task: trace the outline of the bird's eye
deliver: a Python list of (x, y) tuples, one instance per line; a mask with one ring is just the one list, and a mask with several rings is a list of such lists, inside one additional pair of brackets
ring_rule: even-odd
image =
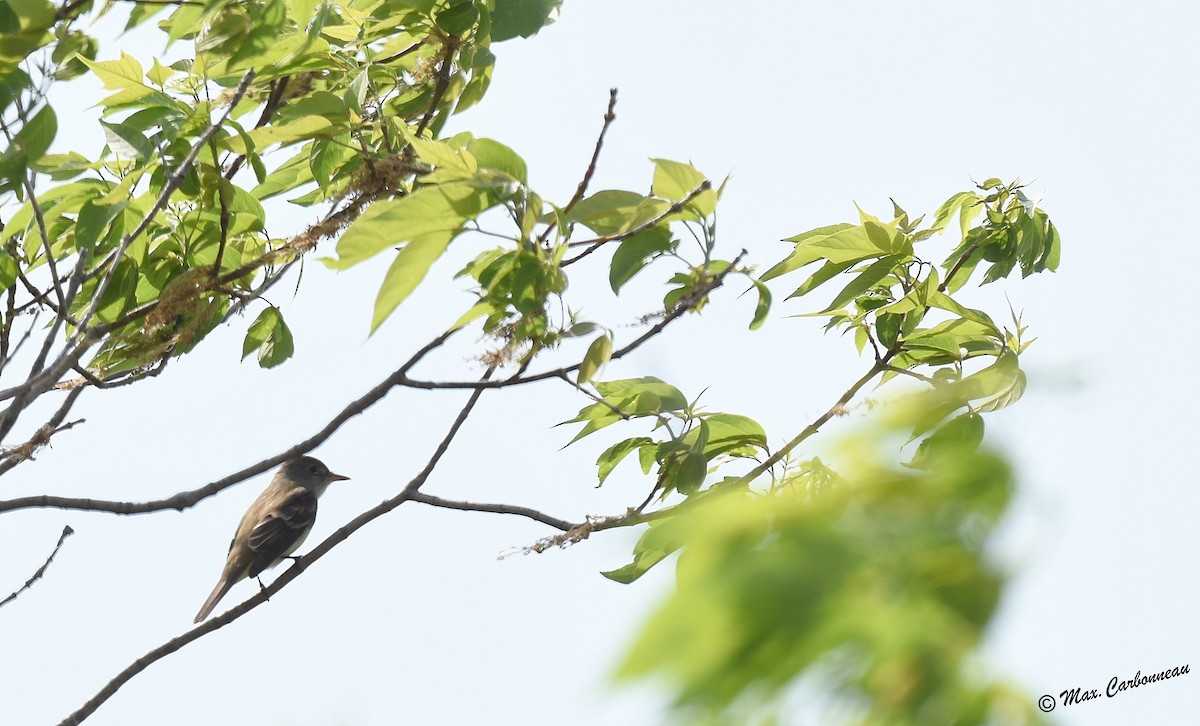
[(308, 471), (311, 473), (316, 474), (320, 473), (320, 467), (314, 464), (308, 467)]

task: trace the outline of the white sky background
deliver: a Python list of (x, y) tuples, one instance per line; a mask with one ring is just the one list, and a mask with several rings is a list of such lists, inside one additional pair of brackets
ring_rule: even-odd
[[(1198, 499), (1192, 479), (1196, 243), (1190, 221), (1196, 167), (1200, 8), (1190, 3), (916, 3), (648, 2), (567, 0), (560, 21), (532, 40), (499, 44), (495, 83), (484, 103), (451, 124), (509, 144), (529, 162), (532, 185), (549, 199), (567, 200), (587, 162), (611, 85), (621, 89), (617, 114), (593, 188), (648, 189), (652, 156), (688, 160), (715, 178), (734, 175), (719, 210), (719, 243), (729, 258), (744, 246), (753, 261), (768, 266), (787, 253), (779, 238), (855, 216), (853, 202), (886, 217), (892, 196), (915, 216), (986, 176), (1028, 179), (1064, 237), (1062, 270), (969, 296), (1001, 319), (1005, 292), (1039, 339), (1023, 358), (1031, 389), (1016, 407), (988, 418), (989, 432), (1018, 462), (1021, 495), (996, 552), (1016, 573), (987, 649), (988, 666), (1021, 682), (1032, 698), (1186, 664), (1200, 668), (1194, 580)], [(664, 700), (650, 688), (611, 689), (606, 674), (672, 580), (669, 565), (626, 588), (596, 574), (626, 562), (635, 532), (606, 533), (566, 551), (495, 559), (550, 532), (525, 519), (405, 506), (359, 531), (265, 606), (147, 669), (100, 709), (88, 724), (628, 724), (658, 724)], [(389, 259), (337, 274), (310, 262), (298, 298), (286, 282), (271, 291), (296, 335), (297, 357), (273, 372), (237, 362), (248, 316), (213, 334), (198, 352), (171, 363), (163, 377), (125, 389), (86, 394), (73, 413), (89, 422), (55, 438), (54, 448), (5, 477), (3, 498), (43, 492), (123, 500), (156, 498), (212, 481), (310, 435), (466, 308), (468, 295), (436, 285), (489, 242), (465, 239), (375, 337), (366, 337), (374, 295)], [(76, 529), (43, 581), (0, 612), (0, 724), (57, 723), (141, 654), (184, 631), (218, 576), (233, 525), (268, 479), (264, 475), (187, 511), (132, 517), (50, 511), (5, 513), (0, 531), (0, 595), (17, 588), (43, 560), (65, 523)], [(867, 366), (847, 339), (821, 336), (814, 321), (782, 317), (814, 309), (820, 300), (779, 302), (763, 331), (746, 331), (754, 303), (735, 283), (701, 317), (689, 316), (607, 375), (659, 375), (718, 409), (751, 415), (782, 443), (826, 408)], [(550, 428), (585, 404), (562, 383), (487, 396), (425, 489), (438, 495), (532, 505), (563, 517), (617, 512), (643, 498), (646, 484), (630, 463), (595, 491), (593, 461), (617, 433), (558, 452), (574, 430)], [(466, 396), (401, 390), (350, 423), (315, 454), (352, 480), (327, 493), (309, 547), (394, 491), (419, 470)], [(1168, 723), (1200, 708), (1200, 672), (1054, 712), (1064, 724)], [(605, 296), (606, 256), (596, 255), (595, 285), (573, 277), (572, 294), (600, 293), (586, 309), (594, 319), (621, 327), (652, 307), (668, 270), (653, 267), (618, 306)], [(479, 374), (466, 334), (420, 369), (425, 377), (462, 378)], [(60, 107), (59, 147), (95, 154), (94, 132)], [(241, 584), (218, 611), (254, 594), (255, 584)], [(147, 62), (162, 46), (125, 47)], [(780, 300), (799, 279), (773, 286)], [(635, 331), (618, 327), (618, 345)]]

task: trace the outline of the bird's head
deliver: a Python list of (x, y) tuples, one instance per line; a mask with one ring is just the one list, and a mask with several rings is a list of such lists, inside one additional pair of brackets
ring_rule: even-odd
[(303, 456), (287, 462), (282, 466), (279, 473), (293, 482), (308, 489), (323, 490), (325, 486), (335, 481), (348, 480), (349, 477), (333, 473), (320, 461), (312, 457)]

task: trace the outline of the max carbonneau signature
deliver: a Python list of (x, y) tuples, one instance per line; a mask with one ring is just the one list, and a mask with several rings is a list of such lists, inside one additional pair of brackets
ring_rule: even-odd
[(1085, 689), (1081, 687), (1065, 689), (1059, 693), (1057, 701), (1052, 695), (1043, 695), (1038, 701), (1039, 708), (1045, 712), (1053, 711), (1060, 701), (1064, 707), (1098, 699), (1103, 696), (1112, 698), (1133, 689), (1163, 681), (1190, 673), (1190, 664), (1180, 666), (1146, 674), (1139, 670), (1132, 678), (1124, 679), (1114, 675), (1103, 689)]

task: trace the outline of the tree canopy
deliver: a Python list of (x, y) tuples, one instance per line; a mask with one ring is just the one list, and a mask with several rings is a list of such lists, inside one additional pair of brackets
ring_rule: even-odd
[[(779, 696), (802, 679), (817, 679), (855, 719), (873, 723), (984, 723), (1002, 713), (1033, 719), (1028, 697), (970, 671), (971, 658), (999, 600), (1005, 578), (986, 559), (987, 539), (1012, 494), (1012, 476), (1002, 457), (984, 445), (984, 415), (1019, 401), (1027, 382), (1019, 360), (1031, 342), (1019, 317), (970, 307), (972, 287), (1058, 268), (1059, 232), (1019, 183), (991, 178), (951, 195), (929, 214), (913, 215), (899, 206), (793, 235), (787, 257), (767, 260), (718, 240), (717, 209), (727, 184), (683, 161), (655, 158), (643, 191), (591, 188), (619, 95), (614, 89), (574, 195), (547, 199), (530, 186), (526, 162), (500, 140), (443, 131), (450, 116), (484, 101), (496, 62), (492, 44), (536, 35), (559, 11), (555, 0), (299, 0), (102, 3), (13, 0), (0, 8), (0, 130), (6, 138), (0, 173), (5, 214), (0, 255), (1, 474), (31, 462), (56, 435), (78, 423), (69, 417), (80, 395), (128, 386), (159, 375), (223, 324), (246, 329), (242, 355), (272, 369), (296, 355), (293, 331), (265, 294), (312, 256), (332, 270), (388, 262), (372, 310), (343, 314), (376, 332), (421, 285), (458, 286), (472, 296), (463, 309), (432, 312), (444, 332), (413, 345), (406, 361), (304, 440), (202, 487), (139, 503), (43, 494), (0, 501), (0, 512), (48, 507), (129, 514), (185, 509), (329, 440), (345, 422), (400, 388), (469, 392), (454, 422), (417, 476), (327, 538), (257, 595), (146, 654), (62, 722), (79, 724), (144, 668), (265, 602), (361, 527), (408, 502), (529, 517), (557, 531), (528, 547), (532, 551), (574, 544), (606, 530), (639, 526), (643, 531), (627, 565), (602, 574), (627, 584), (678, 551), (678, 589), (645, 626), (621, 669), (625, 676), (667, 675), (682, 713), (736, 721), (770, 714)], [(605, 368), (717, 302), (715, 292), (736, 285), (755, 299), (746, 325), (758, 329), (773, 311), (814, 316), (854, 345), (864, 361), (862, 375), (814, 419), (770, 433), (749, 412), (708, 410), (700, 394), (649, 375), (610, 379)], [(573, 441), (602, 437), (607, 447), (580, 481), (600, 485), (620, 466), (641, 468), (646, 491), (624, 512), (570, 521), (520, 505), (446, 500), (421, 490), (480, 398), (500, 389), (567, 385), (580, 402)], [(86, 73), (103, 82), (103, 150), (66, 151), (54, 105), (56, 87)], [(806, 454), (805, 444), (870, 386), (896, 388), (883, 413), (840, 444), (853, 454), (845, 466)], [(170, 48), (189, 47), (189, 57), (166, 64), (87, 33), (85, 19), (128, 9), (127, 28), (156, 24)], [(476, 334), (477, 380), (418, 378), (416, 367), (451, 338)], [(663, 280), (661, 295), (632, 332), (605, 309), (638, 276)], [(453, 277), (436, 280), (429, 272), (449, 247), (469, 238), (489, 245)], [(587, 342), (584, 354), (563, 364), (551, 357), (573, 338)], [(43, 419), (35, 403), (55, 402)]]

